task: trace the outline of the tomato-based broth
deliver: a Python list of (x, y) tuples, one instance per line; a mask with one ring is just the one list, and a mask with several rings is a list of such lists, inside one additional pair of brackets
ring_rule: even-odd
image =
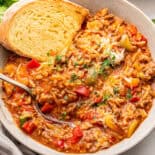
[(72, 128), (66, 125), (62, 125), (50, 122), (41, 117), (35, 110), (33, 106), (31, 97), (23, 90), (5, 82), (3, 83), (4, 93), (3, 97), (6, 104), (19, 128), (36, 140), (52, 148), (62, 152), (87, 153), (94, 152), (108, 148), (126, 138), (130, 138), (137, 128), (147, 116), (152, 105), (155, 93), (151, 86), (155, 72), (155, 64), (152, 59), (146, 38), (140, 33), (134, 25), (126, 23), (125, 21), (110, 13), (106, 8), (93, 15), (88, 17), (80, 30), (74, 39), (70, 48), (58, 53), (54, 51), (46, 51), (49, 58), (48, 62), (39, 62), (35, 59), (30, 60), (26, 58), (11, 54), (4, 68), (3, 73), (8, 76), (28, 86), (36, 96), (41, 111), (45, 114), (50, 115), (58, 119), (74, 123), (76, 127)]

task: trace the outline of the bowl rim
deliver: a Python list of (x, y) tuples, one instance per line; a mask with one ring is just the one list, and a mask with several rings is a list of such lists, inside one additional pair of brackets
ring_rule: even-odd
[[(48, 154), (52, 153), (56, 155), (66, 154), (68, 153), (62, 153), (48, 147), (38, 142), (27, 135), (19, 129), (13, 120), (13, 119), (10, 113), (5, 106), (4, 103), (0, 97), (0, 120), (3, 125), (11, 135), (21, 143), (30, 149), (41, 154)], [(100, 155), (105, 152), (105, 155), (110, 155), (119, 154), (124, 152), (130, 149), (144, 139), (155, 127), (155, 120), (153, 124), (153, 121), (152, 124), (143, 135), (140, 135), (140, 136), (137, 140), (132, 143), (127, 143), (127, 146), (118, 150), (114, 153), (106, 153), (107, 150), (102, 150), (98, 152), (97, 152), (93, 154), (98, 154)], [(133, 4), (130, 2), (126, 0), (119, 0), (119, 2), (125, 3), (134, 9), (141, 14), (149, 24), (155, 29), (155, 26), (151, 21), (149, 17), (145, 15), (145, 13)], [(84, 153), (86, 154), (80, 154), (83, 155), (91, 155), (88, 153)], [(119, 143), (114, 145), (114, 146), (119, 145), (120, 141)], [(71, 155), (75, 154), (76, 153), (71, 153)], [(9, 118), (8, 120), (8, 116), (9, 114)], [(149, 115), (151, 115), (150, 112)], [(109, 147), (108, 151), (110, 149)], [(122, 140), (125, 141), (127, 140)], [(131, 138), (132, 140), (132, 137)]]

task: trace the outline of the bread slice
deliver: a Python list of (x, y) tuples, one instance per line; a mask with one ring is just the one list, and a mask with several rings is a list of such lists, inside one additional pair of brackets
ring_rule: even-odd
[(85, 18), (89, 13), (89, 11), (81, 6), (75, 4), (68, 1), (62, 0), (21, 0), (9, 8), (5, 14), (2, 22), (0, 26), (0, 43), (8, 49), (13, 51), (22, 56), (33, 58), (42, 61), (46, 61), (48, 58), (47, 53), (52, 52), (56, 53), (68, 48), (70, 45), (74, 36), (80, 28)]

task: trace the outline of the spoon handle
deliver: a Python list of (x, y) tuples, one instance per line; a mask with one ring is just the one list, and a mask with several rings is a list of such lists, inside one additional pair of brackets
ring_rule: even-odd
[(31, 90), (26, 86), (8, 77), (1, 73), (0, 74), (0, 79), (14, 85), (23, 89), (31, 95), (32, 95), (31, 92)]

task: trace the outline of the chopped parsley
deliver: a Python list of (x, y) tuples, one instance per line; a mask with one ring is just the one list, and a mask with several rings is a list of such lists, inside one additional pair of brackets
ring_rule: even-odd
[(55, 58), (55, 60), (58, 64), (59, 63), (62, 61), (62, 56), (61, 55), (57, 55)]
[(30, 117), (32, 117), (30, 113), (24, 113), (26, 114), (22, 114), (19, 118), (19, 123), (21, 128), (22, 127), (24, 123), (30, 119), (32, 118)]
[(115, 55), (111, 54), (111, 60), (115, 61), (114, 60), (116, 59)]
[(155, 19), (152, 19), (153, 23), (155, 23)]
[(19, 121), (20, 125), (21, 128), (23, 125), (27, 120), (26, 116), (25, 118), (20, 117)]
[(104, 69), (114, 66), (114, 60), (116, 59), (115, 55), (111, 54), (110, 56), (111, 57), (106, 59), (102, 62), (101, 67)]
[(74, 65), (75, 67), (79, 65), (78, 62), (75, 62)]
[(127, 99), (131, 99), (132, 97), (131, 91), (132, 90), (128, 89), (126, 96)]
[(109, 73), (108, 72), (109, 67), (110, 68), (114, 68), (115, 58), (116, 58), (115, 55), (111, 54), (110, 57), (110, 58), (105, 59), (102, 63), (98, 72), (99, 75), (104, 75), (102, 76), (107, 77)]
[(108, 72), (102, 68), (100, 68), (98, 72), (98, 75), (102, 75), (104, 78), (108, 76)]
[(111, 63), (110, 65), (113, 69), (114, 67), (116, 56), (114, 54), (111, 54), (110, 57)]
[(111, 95), (109, 94), (105, 94), (103, 98), (104, 102), (107, 102)]
[(87, 69), (89, 68), (88, 64), (83, 64), (82, 68)]
[(113, 90), (113, 92), (116, 96), (119, 92), (119, 88), (118, 87), (114, 87)]
[(74, 72), (71, 76), (70, 81), (71, 82), (73, 82), (79, 78)]
[(62, 112), (60, 116), (60, 118), (61, 120), (65, 120), (67, 115), (67, 112)]
[(101, 65), (103, 69), (104, 68), (105, 70), (106, 67), (110, 67), (111, 63), (111, 60), (110, 59), (106, 59), (106, 61), (105, 59)]
[(94, 104), (93, 103), (93, 107), (98, 107), (104, 105), (108, 104), (107, 103), (107, 102), (111, 96), (110, 94), (105, 94), (102, 101), (100, 103)]
[(51, 56), (51, 51), (47, 52), (47, 55), (48, 57)]
[(99, 75), (104, 75), (106, 77), (108, 73), (107, 74), (107, 69), (110, 68), (111, 64), (111, 60), (109, 59), (107, 59), (103, 61), (100, 68), (98, 72)]

